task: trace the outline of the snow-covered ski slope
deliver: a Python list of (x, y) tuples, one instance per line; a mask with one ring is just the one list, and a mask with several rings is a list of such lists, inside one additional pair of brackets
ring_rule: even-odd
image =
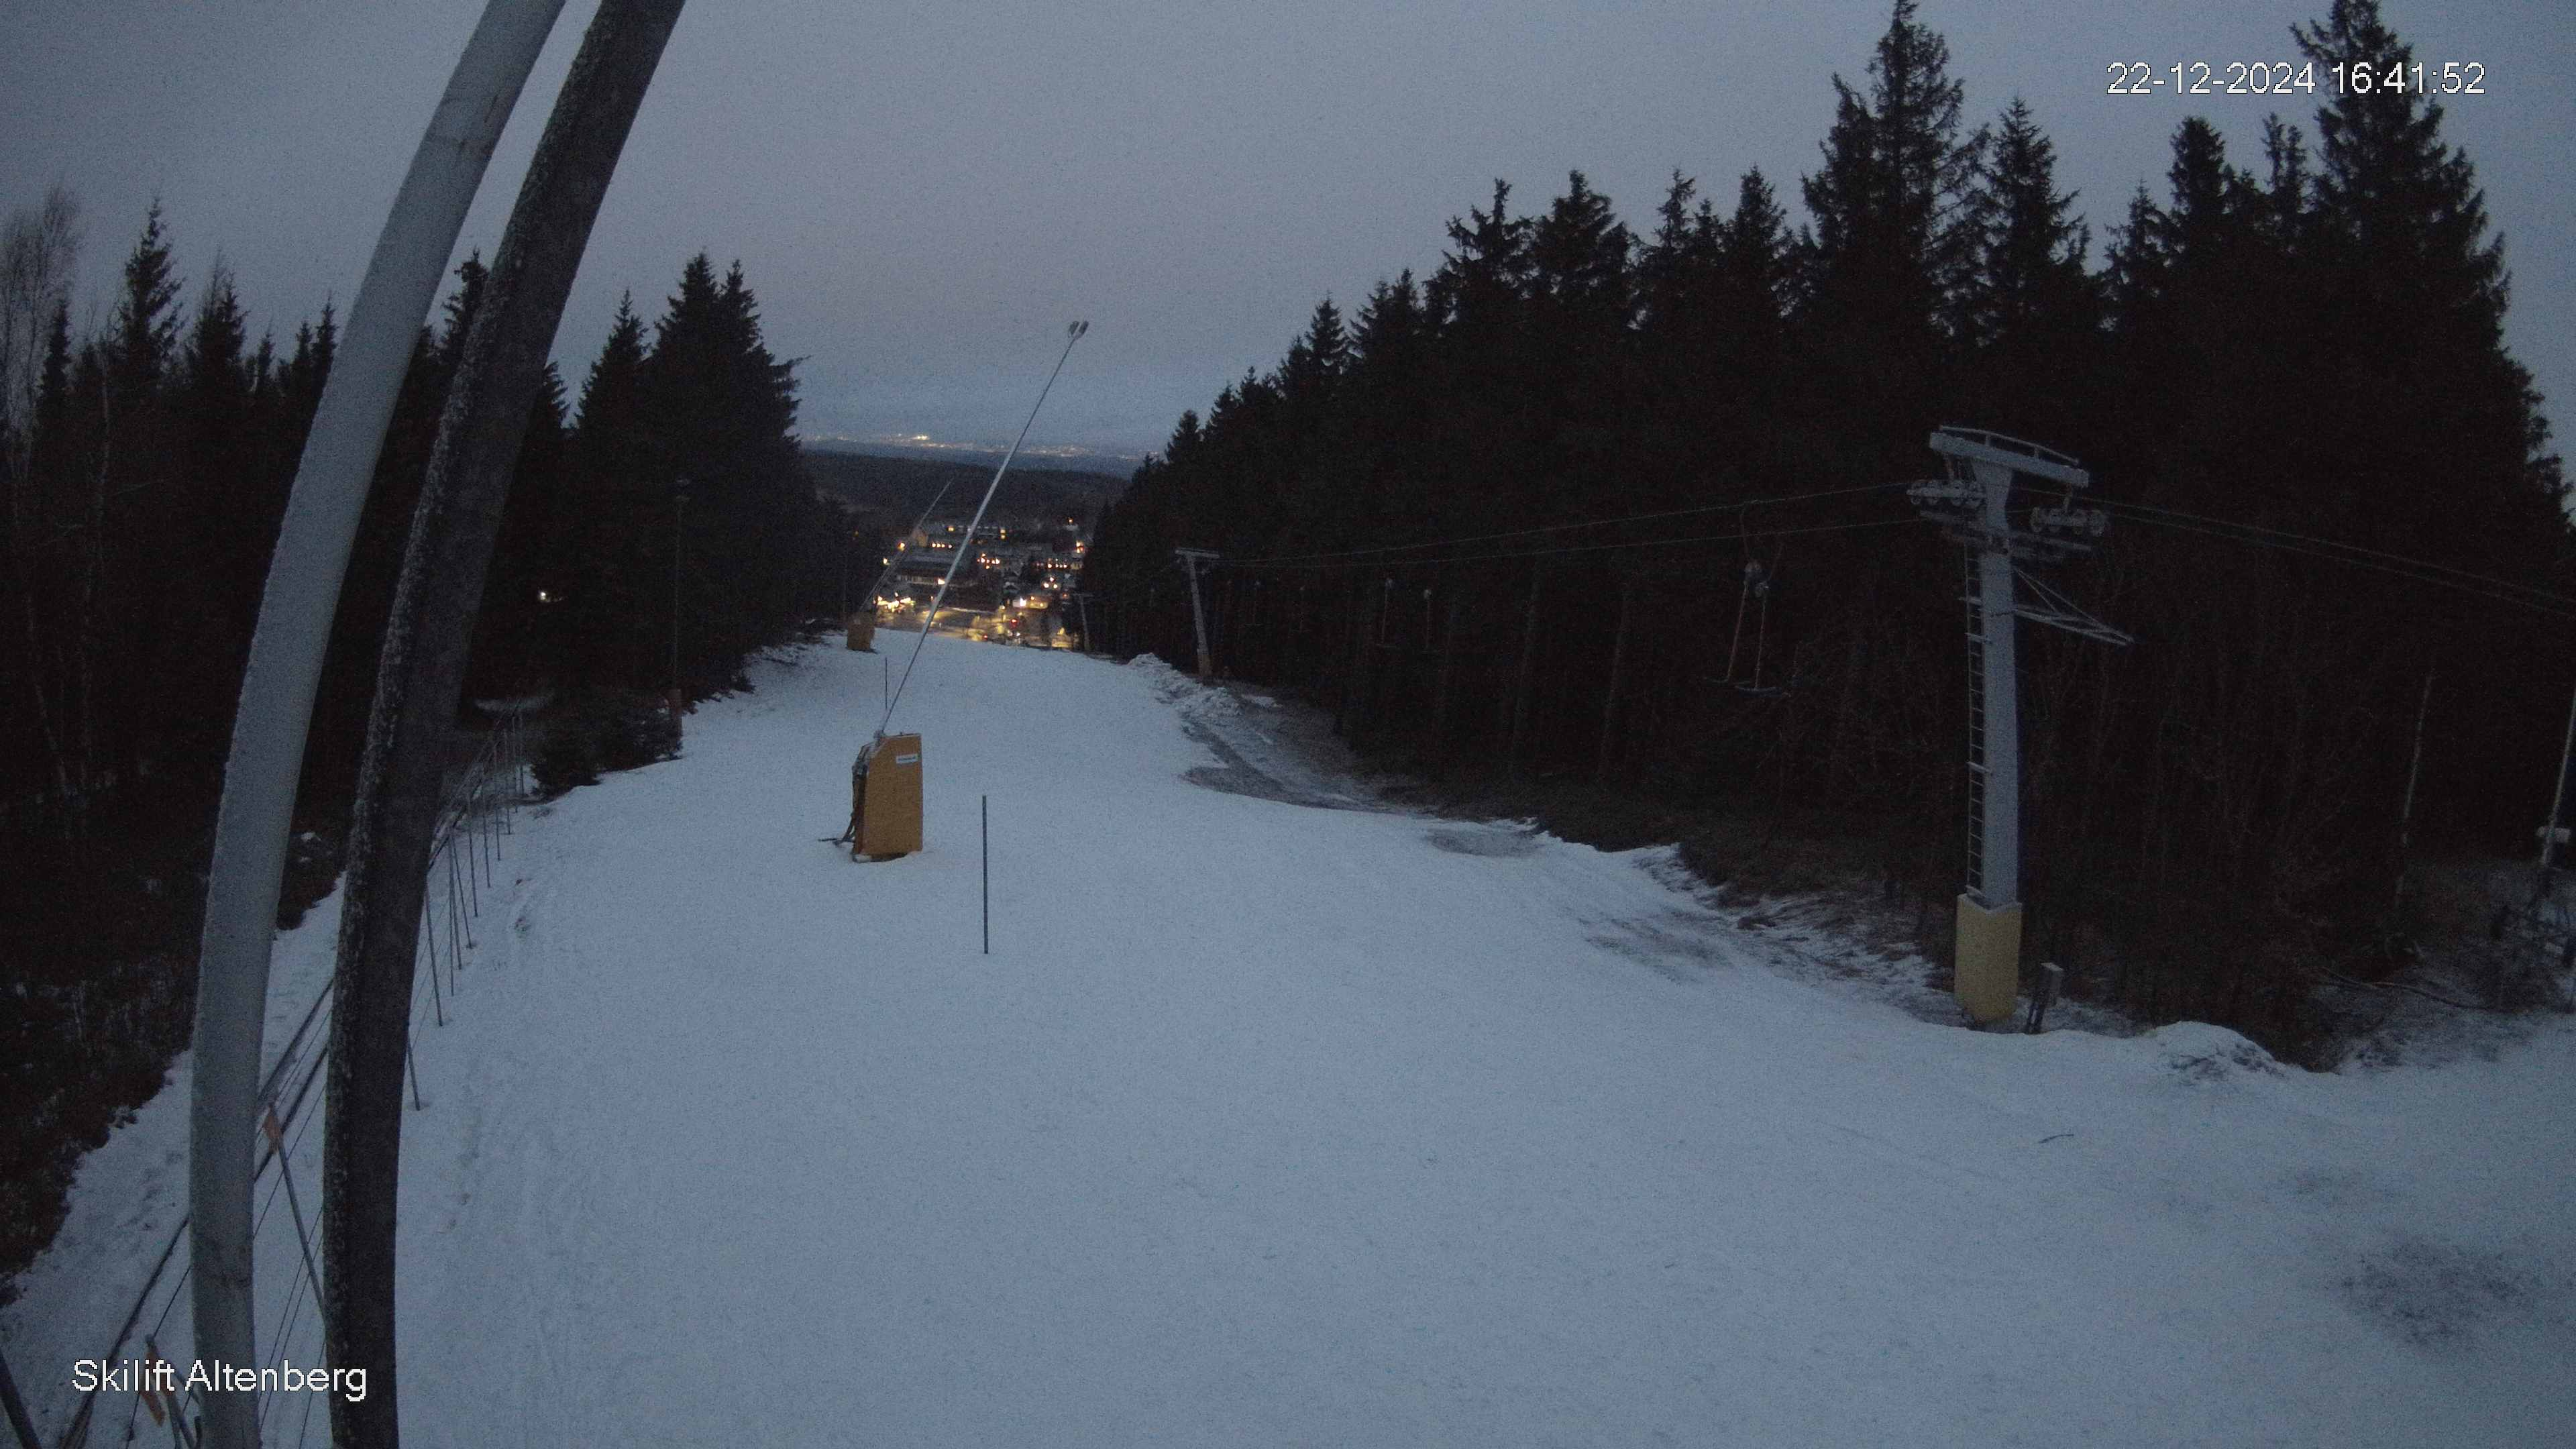
[[(1321, 1445), (2534, 1445), (2576, 1442), (2576, 1035), (2553, 1019), (2497, 1060), (2317, 1077), (2274, 1066), (2229, 1033), (2188, 1025), (2133, 1039), (1981, 1034), (1918, 1022), (1873, 996), (1785, 978), (1720, 918), (1655, 879), (1663, 851), (1609, 854), (1516, 830), (1249, 797), (1189, 781), (1224, 762), (1186, 728), (1230, 709), (1164, 669), (933, 638), (897, 724), (925, 735), (927, 850), (862, 865), (822, 842), (846, 818), (848, 761), (879, 713), (879, 659), (818, 647), (755, 668), (756, 692), (700, 707), (683, 758), (576, 791), (518, 827), (453, 1027), (421, 1034), (428, 1110), (406, 1118), (402, 1303), (405, 1429), (413, 1444)], [(61, 1377), (71, 1351), (13, 1310), (9, 1355), (21, 1381)], [(992, 955), (979, 949), (978, 797), (991, 797)]]

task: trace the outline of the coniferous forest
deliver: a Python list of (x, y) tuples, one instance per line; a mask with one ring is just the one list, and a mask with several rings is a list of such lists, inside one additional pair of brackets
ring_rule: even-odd
[[(0, 397), (6, 398), (0, 521), (0, 836), (9, 866), (0, 873), (0, 980), (12, 998), (0, 1077), (14, 1103), (0, 1146), (0, 1273), (45, 1241), (70, 1162), (102, 1137), (115, 1111), (148, 1098), (189, 1033), (205, 868), (238, 690), (277, 529), (337, 342), (330, 305), (286, 340), (256, 337), (220, 264), (192, 287), (174, 270), (168, 221), (155, 206), (125, 260), (111, 312), (92, 336), (74, 332), (68, 285), (81, 224), (76, 198), (60, 191), (9, 221), (0, 312)], [(689, 260), (656, 321), (624, 305), (574, 397), (550, 371), (519, 459), (477, 627), (465, 699), (548, 702), (538, 781), (554, 790), (669, 752), (668, 690), (702, 696), (739, 685), (744, 658), (836, 605), (850, 558), (880, 546), (810, 488), (797, 446), (795, 378), (763, 343), (757, 300), (738, 266), (720, 276), (703, 253)], [(285, 912), (297, 917), (335, 875), (372, 700), (379, 642), (452, 372), (483, 290), (484, 265), (470, 258), (414, 351), (349, 566), (311, 728)], [(470, 705), (458, 722), (461, 739), (491, 722)]]
[[(2205, 120), (2180, 123), (2161, 193), (2139, 188), (2097, 234), (2060, 182), (2042, 119), (2018, 101), (1975, 117), (1941, 39), (1901, 0), (1858, 85), (1835, 78), (1836, 116), (1793, 218), (1783, 182), (1752, 172), (1712, 195), (1680, 172), (1639, 232), (1578, 172), (1542, 207), (1503, 184), (1451, 225), (1438, 269), (1377, 282), (1351, 314), (1327, 298), (1273, 370), (1240, 377), (1180, 423), (1102, 521), (1083, 581), (1107, 648), (1192, 660), (1191, 591), (1176, 546), (1221, 553), (1200, 580), (1219, 672), (1318, 699), (1356, 747), (1476, 801), (1630, 844), (1676, 837), (1704, 875), (1761, 892), (1831, 883), (1874, 885), (1937, 954), (1962, 874), (1968, 696), (1960, 548), (1909, 506), (1903, 484), (1940, 473), (1926, 435), (1945, 423), (1995, 430), (2080, 458), (2112, 523), (2095, 554), (2031, 574), (2135, 639), (2123, 648), (2026, 623), (2021, 628), (2025, 962), (2063, 962), (2073, 989), (2157, 1021), (2196, 1016), (2294, 1049), (2318, 1030), (2322, 973), (2378, 981), (2411, 958), (2426, 908), (2400, 885), (2405, 855), (2527, 859), (2558, 770), (2576, 624), (2566, 489), (2529, 377), (2502, 345), (2508, 274), (2469, 160), (2444, 141), (2438, 97), (2315, 89), (2312, 120), (2272, 119), (2259, 156), (2233, 156)], [(2293, 38), (2315, 70), (2409, 55), (2369, 0), (2343, 0)]]

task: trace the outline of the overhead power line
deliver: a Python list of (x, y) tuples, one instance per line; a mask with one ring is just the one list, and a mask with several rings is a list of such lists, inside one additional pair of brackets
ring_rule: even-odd
[[(1420, 551), (1509, 542), (1584, 530), (1731, 513), (1842, 496), (1881, 492), (1909, 486), (1901, 482), (1788, 494), (1523, 529), (1351, 549), (1225, 560), (1226, 569), (1316, 572), (1367, 566), (1433, 567), (1622, 550), (1641, 550), (1738, 541), (1750, 536), (1776, 538), (1887, 527), (1920, 521), (1909, 517), (1682, 536), (1457, 553), (1424, 554)], [(2313, 557), (2380, 572), (2558, 618), (2576, 620), (2576, 599), (2527, 584), (2345, 541), (2125, 500), (2098, 498), (2093, 503), (2136, 523)], [(1135, 584), (1114, 590), (1113, 597), (1123, 597), (1135, 591)], [(1155, 574), (1177, 565), (1168, 558)]]

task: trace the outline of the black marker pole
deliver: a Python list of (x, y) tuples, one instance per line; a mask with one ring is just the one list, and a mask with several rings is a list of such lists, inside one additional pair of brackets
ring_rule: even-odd
[(990, 956), (989, 836), (989, 795), (979, 797), (982, 830), (981, 834), (983, 954)]

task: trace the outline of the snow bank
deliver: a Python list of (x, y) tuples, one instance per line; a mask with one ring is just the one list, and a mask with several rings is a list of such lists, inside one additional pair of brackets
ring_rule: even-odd
[(2137, 1039), (2140, 1045), (2154, 1053), (2158, 1065), (2166, 1071), (2195, 1082), (2210, 1084), (2242, 1080), (2250, 1076), (2280, 1076), (2284, 1069), (2258, 1044), (2232, 1030), (2205, 1023), (2186, 1021), (2162, 1027)]
[(1142, 679), (1154, 697), (1171, 705), (1181, 718), (1195, 720), (1238, 715), (1241, 711), (1241, 702), (1230, 692), (1203, 684), (1193, 676), (1173, 667), (1151, 654), (1139, 654), (1124, 666)]

